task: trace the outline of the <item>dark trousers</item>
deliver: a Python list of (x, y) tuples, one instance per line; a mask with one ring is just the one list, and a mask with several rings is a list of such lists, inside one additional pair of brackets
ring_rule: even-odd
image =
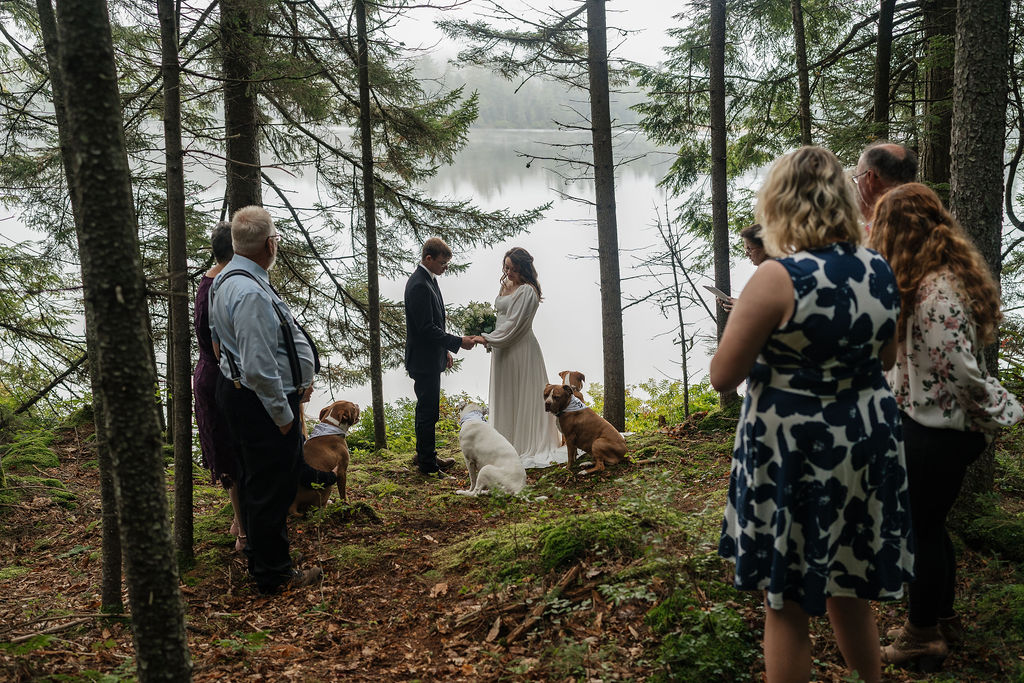
[(918, 627), (935, 627), (939, 618), (953, 616), (956, 578), (956, 561), (955, 552), (945, 525), (947, 516), (957, 497), (968, 466), (979, 456), (987, 444), (981, 433), (926, 427), (902, 413), (911, 514), (915, 545), (915, 580), (909, 584), (909, 622)]
[(425, 473), (438, 472), (436, 448), (436, 424), (439, 419), (440, 387), (440, 373), (409, 373), (414, 381), (414, 391), (417, 399), (415, 411), (416, 463), (420, 470)]
[[(255, 393), (247, 388), (235, 388), (232, 382), (220, 376), (217, 387), (217, 402), (228, 423), (239, 456), (241, 475), (238, 483), (242, 517), (248, 540), (245, 552), (248, 558), (249, 572), (262, 592), (272, 591), (290, 578), (291, 566), (287, 528), (287, 514), (297, 492), (301, 461), (301, 430), (295, 422), (287, 435), (282, 434)], [(299, 415), (299, 396), (294, 392), (287, 397), (295, 415)]]

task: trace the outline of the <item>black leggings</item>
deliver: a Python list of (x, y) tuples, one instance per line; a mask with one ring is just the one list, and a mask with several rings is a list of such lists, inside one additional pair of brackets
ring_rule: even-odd
[(918, 627), (935, 627), (939, 618), (953, 616), (956, 575), (955, 551), (945, 526), (946, 518), (958, 495), (968, 466), (979, 456), (986, 446), (985, 438), (981, 433), (922, 426), (903, 412), (902, 416), (912, 522), (915, 545), (915, 580), (909, 584), (909, 622)]

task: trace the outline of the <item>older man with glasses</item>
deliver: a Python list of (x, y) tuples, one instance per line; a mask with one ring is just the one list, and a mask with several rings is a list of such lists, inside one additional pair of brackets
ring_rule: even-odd
[(873, 219), (874, 209), (879, 198), (892, 188), (915, 180), (917, 171), (917, 154), (903, 145), (885, 141), (878, 141), (864, 149), (850, 178), (856, 185), (860, 209), (869, 230)]
[(273, 269), (281, 239), (268, 212), (259, 206), (247, 206), (236, 211), (230, 224), (234, 256), (212, 283), (210, 298), (210, 328), (221, 367), (216, 401), (228, 423), (241, 462), (240, 501), (248, 540), (244, 551), (248, 558), (249, 571), (261, 593), (275, 593), (284, 588), (310, 585), (322, 576), (318, 566), (300, 572), (292, 568), (286, 522), (288, 511), (297, 491), (302, 462), (300, 395), (312, 384), (316, 361), (315, 349), (269, 281), (269, 270)]

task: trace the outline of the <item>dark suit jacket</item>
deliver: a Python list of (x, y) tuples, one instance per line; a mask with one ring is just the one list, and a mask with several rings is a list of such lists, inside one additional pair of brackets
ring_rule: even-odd
[(446, 368), (448, 351), (457, 352), (461, 345), (461, 337), (449, 334), (445, 330), (446, 317), (443, 300), (439, 288), (424, 268), (418, 265), (406, 284), (404, 298), (407, 334), (406, 339), (405, 364), (408, 372), (412, 374), (442, 373)]

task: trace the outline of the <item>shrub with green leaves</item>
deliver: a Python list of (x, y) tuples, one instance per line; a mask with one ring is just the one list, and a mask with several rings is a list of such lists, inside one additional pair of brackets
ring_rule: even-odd
[[(655, 430), (659, 425), (659, 417), (663, 415), (669, 425), (680, 423), (686, 419), (684, 386), (681, 380), (662, 380), (650, 379), (644, 382), (627, 387), (625, 403), (626, 422), (625, 429), (631, 432), (645, 432)], [(690, 414), (701, 411), (708, 411), (718, 406), (719, 402), (718, 394), (705, 382), (689, 386), (689, 404)], [(586, 390), (591, 399), (591, 408), (600, 414), (603, 409), (604, 396), (602, 384), (594, 382), (587, 385)]]

